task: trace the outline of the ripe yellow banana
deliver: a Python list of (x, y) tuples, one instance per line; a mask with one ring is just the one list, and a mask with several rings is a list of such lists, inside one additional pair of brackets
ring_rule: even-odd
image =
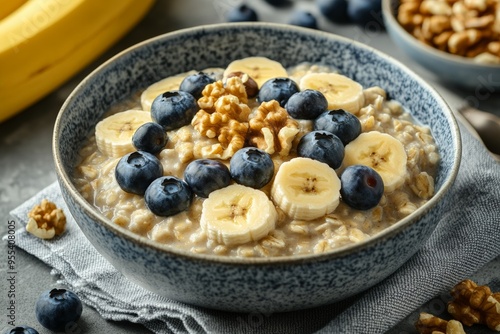
[(50, 92), (88, 64), (120, 38), (142, 18), (153, 4), (154, 0), (42, 0), (30, 0), (0, 22), (0, 93), (2, 104), (0, 111), (0, 122), (4, 120), (30, 105)]
[(0, 4), (0, 20), (1, 20), (9, 15), (24, 4), (28, 0), (2, 0)]

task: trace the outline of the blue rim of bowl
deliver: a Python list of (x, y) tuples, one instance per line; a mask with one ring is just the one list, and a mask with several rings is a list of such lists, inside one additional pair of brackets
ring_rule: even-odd
[(458, 66), (470, 66), (478, 68), (496, 70), (500, 70), (500, 64), (484, 64), (475, 62), (469, 58), (460, 56), (445, 52), (421, 42), (403, 28), (397, 20), (394, 11), (397, 7), (397, 2), (401, 0), (382, 0), (382, 10), (384, 19), (389, 20), (393, 27), (398, 30), (401, 36), (410, 43), (419, 46), (427, 53), (444, 61), (453, 62)]
[[(305, 263), (318, 262), (342, 257), (365, 249), (375, 244), (390, 238), (415, 222), (437, 205), (454, 182), (460, 166), (462, 145), (458, 124), (449, 106), (434, 88), (407, 67), (395, 59), (371, 47), (345, 37), (322, 31), (276, 23), (260, 23), (246, 22), (244, 23), (230, 23), (203, 25), (174, 31), (145, 40), (122, 51), (106, 61), (98, 67), (79, 83), (66, 100), (62, 106), (55, 121), (52, 145), (56, 172), (60, 182), (62, 182), (75, 201), (76, 205), (80, 205), (91, 218), (115, 234), (123, 238), (151, 249), (188, 260), (231, 265), (301, 265)], [(436, 100), (440, 102), (440, 107), (447, 116), (452, 136), (457, 148), (454, 153), (454, 163), (450, 171), (450, 176), (430, 200), (411, 214), (375, 235), (360, 242), (335, 249), (331, 251), (319, 254), (295, 255), (272, 257), (241, 258), (202, 254), (197, 254), (167, 246), (136, 234), (123, 227), (114, 224), (83, 198), (71, 181), (71, 177), (64, 171), (57, 141), (58, 133), (63, 118), (62, 113), (78, 94), (81, 87), (95, 75), (110, 64), (132, 50), (140, 48), (148, 43), (176, 37), (189, 32), (204, 31), (208, 32), (235, 27), (242, 28), (257, 26), (281, 30), (296, 31), (301, 34), (317, 36), (349, 43), (386, 59), (410, 74), (416, 81), (433, 95)]]

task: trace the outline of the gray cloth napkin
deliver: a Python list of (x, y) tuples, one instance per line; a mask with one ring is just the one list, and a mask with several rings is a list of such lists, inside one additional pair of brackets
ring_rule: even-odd
[(248, 314), (221, 312), (182, 304), (153, 294), (129, 282), (110, 265), (88, 242), (70, 215), (62, 198), (57, 184), (51, 185), (10, 213), (25, 225), (27, 212), (43, 198), (49, 199), (65, 210), (68, 216), (67, 232), (61, 237), (46, 241), (35, 238), (22, 228), (17, 233), (16, 245), (38, 258), (54, 269), (52, 273), (60, 275), (60, 282), (68, 286), (80, 296), (84, 303), (94, 308), (106, 319), (139, 323), (155, 333), (368, 333), (385, 333), (432, 298), (446, 292), (460, 280), (469, 277), (483, 266), (500, 255), (500, 165), (492, 159), (482, 145), (462, 126), (463, 154), (461, 169), (443, 210), (436, 230), (419, 252), (394, 274), (378, 285), (359, 295), (338, 303), (308, 310), (274, 314)]

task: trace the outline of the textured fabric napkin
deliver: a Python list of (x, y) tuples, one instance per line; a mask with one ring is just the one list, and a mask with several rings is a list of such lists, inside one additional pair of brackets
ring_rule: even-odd
[(359, 295), (339, 303), (302, 311), (276, 314), (238, 314), (204, 309), (182, 304), (153, 294), (129, 282), (101, 257), (86, 239), (70, 215), (63, 201), (57, 184), (51, 185), (10, 213), (25, 225), (27, 212), (43, 198), (47, 198), (63, 208), (68, 216), (67, 231), (62, 237), (47, 241), (37, 239), (21, 228), (17, 233), (17, 246), (32, 254), (54, 269), (53, 273), (59, 275), (61, 283), (66, 284), (81, 297), (84, 302), (97, 310), (105, 319), (129, 321), (142, 324), (155, 333), (337, 333), (384, 333), (432, 298), (444, 293), (460, 280), (468, 277), (500, 254), (500, 165), (492, 159), (482, 145), (462, 126), (463, 158), (460, 171), (443, 210), (436, 230), (420, 251), (395, 273), (382, 283)]

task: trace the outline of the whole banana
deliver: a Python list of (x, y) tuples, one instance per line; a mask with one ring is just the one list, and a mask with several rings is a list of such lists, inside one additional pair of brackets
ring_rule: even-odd
[(0, 110), (0, 122), (12, 116), (35, 102), (49, 93), (87, 65), (120, 38), (142, 18), (153, 4), (154, 0), (107, 0), (30, 0), (0, 22), (0, 98), (2, 102)]
[(13, 12), (23, 5), (27, 0), (5, 0), (0, 3), (0, 20), (8, 16)]

